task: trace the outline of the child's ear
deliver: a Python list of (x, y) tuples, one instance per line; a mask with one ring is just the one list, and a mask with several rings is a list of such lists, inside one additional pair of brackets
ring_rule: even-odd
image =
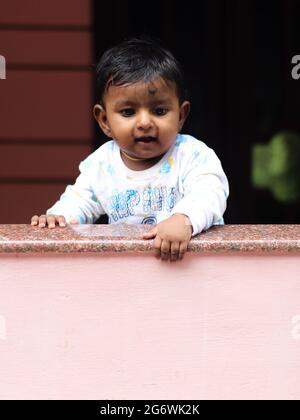
[(106, 135), (111, 138), (112, 138), (111, 130), (110, 129), (107, 118), (107, 115), (105, 110), (100, 104), (96, 104), (93, 109), (93, 114), (97, 122), (104, 133)]
[(180, 108), (179, 123), (179, 127), (178, 132), (179, 130), (179, 133), (182, 128), (186, 119), (189, 114), (190, 110), (190, 106), (191, 106), (189, 101), (185, 101), (181, 104)]

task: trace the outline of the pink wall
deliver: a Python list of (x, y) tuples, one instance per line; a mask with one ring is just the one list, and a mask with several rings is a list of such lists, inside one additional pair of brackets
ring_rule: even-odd
[(0, 289), (0, 399), (262, 399), (300, 399), (300, 254), (279, 255), (215, 254), (188, 253), (183, 261), (173, 264), (157, 260), (150, 254), (126, 253), (96, 254), (19, 254), (15, 255), (1, 254)]

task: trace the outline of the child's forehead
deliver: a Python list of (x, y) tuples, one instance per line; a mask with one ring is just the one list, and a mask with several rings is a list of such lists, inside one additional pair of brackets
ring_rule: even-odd
[(162, 96), (167, 97), (171, 97), (176, 96), (176, 89), (173, 83), (165, 80), (163, 78), (159, 78), (151, 81), (142, 81), (128, 84), (120, 85), (112, 85), (108, 88), (107, 93), (107, 99), (120, 98), (120, 97), (125, 98), (131, 97), (140, 98), (149, 98), (147, 99), (156, 98)]

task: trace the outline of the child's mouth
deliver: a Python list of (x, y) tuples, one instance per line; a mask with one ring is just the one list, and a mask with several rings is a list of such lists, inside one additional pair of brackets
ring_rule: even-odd
[(157, 138), (156, 137), (148, 136), (143, 136), (145, 137), (140, 137), (135, 139), (136, 142), (149, 143), (157, 140)]

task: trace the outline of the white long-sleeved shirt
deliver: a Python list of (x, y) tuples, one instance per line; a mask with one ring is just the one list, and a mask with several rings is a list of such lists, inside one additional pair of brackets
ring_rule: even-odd
[(67, 222), (75, 218), (80, 224), (93, 223), (102, 215), (106, 213), (109, 217), (109, 223), (147, 224), (156, 224), (177, 213), (186, 214), (189, 218), (193, 229), (192, 237), (214, 225), (224, 224), (223, 214), (226, 208), (226, 201), (229, 194), (228, 182), (220, 161), (214, 151), (202, 142), (189, 135), (178, 134), (175, 143), (162, 158), (159, 162), (150, 168), (142, 171), (135, 171), (128, 168), (122, 160), (118, 144), (113, 140), (106, 142), (79, 164), (80, 174), (73, 185), (69, 185), (54, 206), (47, 210), (47, 214), (64, 215)]

